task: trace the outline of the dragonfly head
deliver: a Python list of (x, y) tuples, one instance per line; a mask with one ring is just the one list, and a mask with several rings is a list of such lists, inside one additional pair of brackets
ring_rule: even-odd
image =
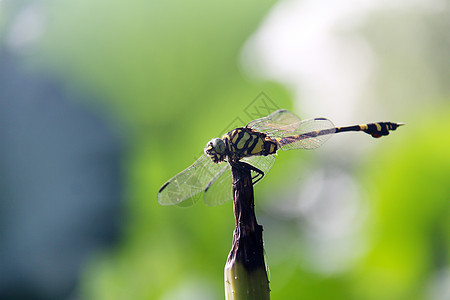
[(221, 139), (219, 138), (215, 138), (210, 141), (207, 144), (204, 150), (205, 153), (211, 158), (213, 162), (217, 163), (221, 162), (225, 159), (226, 153), (226, 147), (225, 142)]

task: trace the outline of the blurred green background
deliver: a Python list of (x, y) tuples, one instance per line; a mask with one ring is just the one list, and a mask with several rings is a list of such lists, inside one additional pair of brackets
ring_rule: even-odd
[[(345, 0), (337, 8), (322, 1), (245, 1), (24, 1), (0, 1), (1, 59), (7, 54), (19, 61), (21, 73), (56, 79), (65, 93), (93, 95), (75, 98), (74, 103), (98, 117), (121, 141), (124, 151), (120, 158), (122, 194), (120, 225), (117, 242), (94, 250), (76, 267), (80, 270), (73, 287), (59, 295), (69, 299), (223, 299), (223, 269), (231, 245), (234, 220), (231, 203), (209, 208), (202, 203), (187, 209), (160, 206), (156, 199), (157, 191), (165, 181), (191, 164), (199, 155), (208, 140), (236, 127), (279, 108), (287, 108), (305, 118), (327, 116), (340, 125), (386, 120), (408, 124), (379, 141), (359, 134), (336, 136), (315, 152), (293, 151), (280, 154), (271, 172), (256, 189), (257, 220), (263, 225), (267, 259), (271, 275), (270, 286), (272, 299), (450, 299), (450, 141), (447, 130), (450, 126), (450, 1), (440, 1), (368, 5), (348, 11), (355, 3)], [(358, 89), (357, 95), (350, 92), (349, 103), (338, 93), (344, 85), (348, 91)], [(46, 277), (45, 267), (37, 263), (35, 277)], [(333, 69), (322, 54), (323, 50), (339, 64)], [(54, 299), (52, 294), (42, 293), (29, 299)], [(319, 42), (321, 37), (338, 45), (336, 49)], [(361, 66), (370, 66), (363, 75), (357, 72)]]

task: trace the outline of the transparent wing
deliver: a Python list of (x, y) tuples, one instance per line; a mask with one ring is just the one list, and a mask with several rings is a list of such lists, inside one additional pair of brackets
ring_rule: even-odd
[(266, 133), (271, 138), (277, 141), (279, 146), (282, 150), (303, 149), (314, 149), (320, 146), (336, 132), (335, 126), (329, 119), (323, 118), (318, 118), (302, 120), (294, 114), (286, 110), (278, 110), (266, 117), (252, 121), (246, 126), (257, 131)]
[(175, 176), (163, 185), (159, 191), (157, 198), (159, 203), (162, 205), (177, 205), (188, 206), (194, 204), (211, 181), (215, 177), (217, 173), (221, 172), (223, 168), (226, 168), (227, 164), (216, 164), (205, 154), (204, 154), (188, 168)]
[[(227, 167), (218, 173), (216, 177), (212, 179), (210, 185), (205, 192), (204, 200), (207, 205), (211, 206), (215, 206), (220, 205), (233, 199), (232, 184), (232, 176), (229, 165), (227, 163)], [(273, 165), (276, 160), (274, 156), (270, 155), (271, 156), (256, 156), (243, 158), (242, 161), (246, 162), (261, 170), (266, 174), (267, 174)]]
[(329, 119), (323, 118), (306, 119), (291, 125), (295, 129), (288, 132), (284, 132), (278, 131), (269, 136), (278, 143), (279, 148), (285, 151), (295, 149), (314, 149), (320, 146), (332, 136), (336, 131), (334, 124)]
[(270, 170), (275, 162), (276, 158), (274, 155), (270, 155), (266, 156), (256, 156), (246, 157), (242, 159), (241, 160), (248, 163), (264, 172), (264, 175), (268, 175), (267, 174)]
[(270, 136), (278, 136), (283, 134), (290, 135), (294, 134), (297, 128), (296, 124), (301, 122), (300, 118), (291, 112), (287, 110), (282, 109), (274, 112), (266, 117), (254, 120), (247, 124), (247, 127), (259, 132), (267, 133)]
[(232, 190), (232, 176), (229, 164), (227, 162), (225, 167), (211, 180), (209, 185), (205, 191), (204, 198), (205, 204), (209, 206), (216, 206), (224, 203), (229, 201), (233, 199)]

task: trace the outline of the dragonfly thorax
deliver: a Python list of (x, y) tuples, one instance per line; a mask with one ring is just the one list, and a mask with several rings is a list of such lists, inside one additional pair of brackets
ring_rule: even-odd
[(229, 132), (222, 137), (222, 139), (216, 138), (211, 140), (206, 146), (204, 150), (206, 154), (210, 157), (213, 162), (219, 163), (225, 160), (236, 162), (245, 157), (256, 156), (266, 156), (271, 154), (275, 154), (278, 148), (276, 142), (272, 140), (263, 133), (254, 131), (252, 129), (243, 127), (244, 128), (237, 128)]

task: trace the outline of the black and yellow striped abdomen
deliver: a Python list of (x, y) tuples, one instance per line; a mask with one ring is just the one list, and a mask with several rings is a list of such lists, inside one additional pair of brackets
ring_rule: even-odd
[(362, 131), (366, 133), (371, 135), (372, 137), (377, 138), (388, 135), (390, 131), (396, 130), (399, 126), (404, 125), (402, 124), (390, 122), (378, 122), (376, 123), (370, 123), (361, 125), (357, 125), (345, 127), (336, 127), (336, 133), (342, 132), (353, 131)]
[(404, 125), (400, 123), (386, 122), (369, 123), (361, 125), (357, 125), (342, 127), (335, 127), (327, 118), (316, 118), (308, 120), (308, 124), (314, 123), (323, 125), (327, 125), (330, 127), (324, 129), (312, 131), (308, 131), (298, 134), (280, 137), (274, 139), (277, 143), (279, 148), (284, 150), (299, 149), (313, 149), (318, 147), (328, 138), (333, 134), (344, 132), (356, 132), (361, 131), (371, 135), (372, 137), (377, 138), (388, 135), (390, 131), (396, 130), (399, 126)]
[(245, 157), (261, 155), (266, 156), (271, 154), (275, 154), (277, 150), (277, 144), (264, 133), (254, 131), (253, 129), (242, 127), (244, 128), (237, 128), (231, 131), (224, 135), (222, 139), (224, 140), (228, 150), (231, 161), (237, 161), (242, 158)]

